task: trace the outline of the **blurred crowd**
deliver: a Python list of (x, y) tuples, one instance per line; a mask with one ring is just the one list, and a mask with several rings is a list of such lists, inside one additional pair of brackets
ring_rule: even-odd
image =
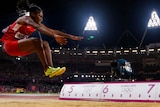
[[(51, 78), (45, 76), (44, 73), (41, 63), (38, 61), (17, 61), (16, 63), (10, 60), (5, 60), (1, 59), (0, 62), (0, 92), (4, 93), (15, 92), (20, 92), (16, 90), (20, 88), (25, 89), (21, 92), (34, 93), (58, 93), (60, 92), (62, 87), (65, 82), (110, 82), (111, 78), (111, 67), (107, 66), (95, 66), (94, 64), (72, 63), (66, 63), (60, 64), (56, 63), (55, 65), (60, 66), (65, 66), (67, 67), (67, 71), (62, 75), (57, 77)], [(130, 78), (135, 80), (136, 81), (143, 81), (160, 80), (160, 66), (158, 65), (148, 65), (144, 67), (138, 64), (133, 64), (132, 66), (134, 71), (135, 72), (130, 75), (130, 77), (126, 77), (127, 79)], [(103, 79), (95, 77), (94, 78), (89, 75), (102, 75)], [(74, 75), (79, 75), (79, 76), (78, 78), (74, 77)], [(80, 76), (81, 75), (86, 75), (86, 77), (84, 76)]]

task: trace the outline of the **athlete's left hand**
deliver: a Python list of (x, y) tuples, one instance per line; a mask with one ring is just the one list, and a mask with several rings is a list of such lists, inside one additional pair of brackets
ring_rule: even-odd
[(53, 37), (55, 37), (56, 42), (60, 44), (61, 45), (66, 45), (68, 41), (67, 40), (64, 36), (58, 35), (57, 34)]

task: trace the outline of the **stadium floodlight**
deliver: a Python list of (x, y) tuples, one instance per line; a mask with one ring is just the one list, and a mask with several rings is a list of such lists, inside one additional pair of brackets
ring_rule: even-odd
[(96, 24), (95, 20), (94, 20), (93, 16), (90, 16), (87, 23), (86, 24), (85, 29), (84, 27), (84, 31), (97, 31), (98, 30)]
[(151, 14), (151, 18), (149, 20), (146, 28), (140, 43), (139, 48), (140, 48), (143, 42), (147, 32), (148, 28), (155, 28), (160, 27), (160, 19), (156, 11), (154, 9)]
[(91, 40), (95, 38), (95, 34), (97, 34), (98, 33), (99, 35), (99, 32), (97, 28), (97, 26), (93, 16), (91, 15), (88, 20), (83, 30), (83, 34), (86, 34), (87, 36), (87, 40)]
[(159, 27), (160, 25), (160, 19), (156, 11), (154, 10), (151, 14), (151, 18), (149, 20), (147, 27), (151, 28), (152, 27)]

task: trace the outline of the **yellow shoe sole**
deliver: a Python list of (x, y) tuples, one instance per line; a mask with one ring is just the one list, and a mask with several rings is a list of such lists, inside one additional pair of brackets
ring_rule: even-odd
[(61, 68), (54, 73), (48, 76), (51, 78), (53, 77), (62, 75), (66, 70), (66, 67), (63, 67)]
[(46, 76), (48, 76), (55, 73), (59, 70), (60, 70), (60, 67), (55, 68), (53, 71), (55, 72), (53, 73), (54, 72), (49, 72), (49, 74), (46, 70), (45, 75)]

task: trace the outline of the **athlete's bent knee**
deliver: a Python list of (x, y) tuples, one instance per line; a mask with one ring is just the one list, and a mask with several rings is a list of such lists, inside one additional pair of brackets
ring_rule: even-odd
[(37, 38), (33, 38), (32, 41), (35, 47), (38, 48), (42, 48), (43, 47), (42, 42), (43, 41)]

